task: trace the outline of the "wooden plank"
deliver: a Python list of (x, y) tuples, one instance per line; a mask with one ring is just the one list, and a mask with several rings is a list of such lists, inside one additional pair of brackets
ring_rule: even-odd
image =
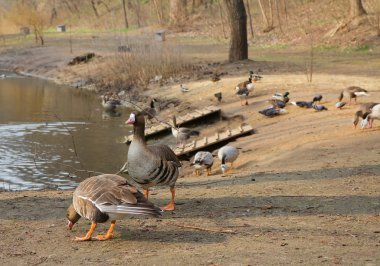
[(193, 141), (185, 145), (186, 147), (187, 148), (178, 147), (174, 149), (175, 154), (178, 156), (199, 150), (211, 145), (217, 144), (217, 143), (241, 136), (252, 131), (254, 129), (249, 125), (245, 125), (234, 129), (230, 129), (226, 131), (219, 133), (218, 132), (214, 135), (209, 137), (205, 137), (201, 139), (197, 140), (193, 140)]

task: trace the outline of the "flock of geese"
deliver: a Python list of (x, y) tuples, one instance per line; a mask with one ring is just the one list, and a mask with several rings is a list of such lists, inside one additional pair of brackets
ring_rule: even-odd
[[(137, 215), (146, 215), (156, 217), (161, 215), (163, 211), (170, 211), (175, 209), (176, 182), (180, 174), (182, 164), (169, 146), (162, 144), (148, 145), (145, 138), (145, 116), (149, 122), (157, 113), (156, 99), (152, 99), (149, 106), (141, 111), (131, 113), (126, 123), (133, 126), (133, 138), (128, 151), (128, 161), (126, 165), (129, 176), (132, 180), (143, 188), (145, 193), (141, 193), (123, 177), (112, 174), (105, 174), (91, 177), (81, 182), (74, 192), (73, 201), (67, 210), (68, 229), (71, 229), (78, 220), (83, 217), (92, 222), (90, 228), (85, 236), (74, 238), (78, 241), (86, 241), (94, 239), (105, 240), (112, 238), (116, 221), (126, 214)], [(318, 111), (328, 110), (325, 106), (321, 105), (322, 95), (315, 95), (311, 101), (304, 101), (290, 102), (289, 92), (274, 94), (270, 100), (271, 106), (258, 112), (266, 116), (272, 117), (285, 112), (285, 108), (288, 103), (304, 108), (312, 108)], [(355, 128), (362, 117), (361, 127), (372, 127), (375, 119), (380, 120), (380, 103), (363, 103), (356, 112), (353, 123)], [(239, 149), (228, 145), (219, 149), (217, 155), (221, 163), (220, 170), (224, 173), (233, 169), (233, 164), (239, 155)], [(211, 175), (211, 168), (214, 163), (214, 155), (207, 151), (200, 151), (195, 154), (192, 164), (196, 175), (201, 175), (203, 170), (207, 170), (207, 175)], [(159, 208), (149, 201), (149, 194), (150, 188), (156, 186), (168, 186), (172, 197), (169, 203), (163, 207)], [(236, 94), (241, 100), (241, 105), (248, 105), (247, 97), (254, 87), (252, 83), (262, 78), (250, 71), (248, 80), (236, 85)], [(367, 91), (359, 87), (349, 87), (341, 92), (339, 99), (335, 106), (340, 109), (347, 103), (341, 101), (345, 97), (349, 97), (349, 104), (359, 96), (369, 95)], [(173, 121), (172, 133), (175, 138), (182, 143), (191, 136), (199, 135), (199, 131), (177, 126), (175, 116), (172, 116)], [(104, 95), (101, 101), (105, 109), (114, 110), (121, 103), (109, 95)], [(108, 221), (112, 222), (106, 234), (92, 237), (98, 223), (103, 223)], [(189, 91), (184, 85), (180, 86), (182, 92)], [(223, 97), (220, 93), (218, 100)]]

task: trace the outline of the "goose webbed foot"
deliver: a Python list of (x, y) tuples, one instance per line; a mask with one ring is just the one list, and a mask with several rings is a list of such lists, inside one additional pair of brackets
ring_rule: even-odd
[(90, 228), (86, 235), (87, 236), (81, 237), (75, 237), (74, 241), (91, 241), (92, 239), (92, 235), (97, 225), (96, 223), (92, 223)]
[(166, 211), (173, 211), (175, 208), (174, 197), (175, 199), (175, 187), (171, 187), (170, 189), (171, 193), (171, 201), (166, 206), (162, 207), (161, 206), (161, 210)]
[(113, 237), (113, 232), (115, 225), (116, 221), (111, 221), (111, 224), (109, 229), (105, 235), (98, 235), (94, 238), (101, 241), (107, 240)]

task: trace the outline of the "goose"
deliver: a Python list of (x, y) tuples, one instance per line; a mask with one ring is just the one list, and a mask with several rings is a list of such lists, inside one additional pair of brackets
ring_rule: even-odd
[(81, 182), (74, 192), (72, 204), (68, 207), (66, 216), (68, 221), (67, 227), (71, 230), (75, 223), (82, 217), (91, 221), (91, 226), (85, 237), (76, 237), (75, 241), (87, 241), (92, 240), (92, 235), (98, 223), (104, 223), (111, 219), (111, 224), (108, 231), (105, 235), (99, 235), (94, 238), (102, 241), (112, 238), (116, 220), (127, 214), (136, 215), (147, 215), (157, 217), (161, 215), (161, 210), (152, 203), (147, 200), (137, 189), (129, 184), (123, 177), (112, 174), (102, 174), (104, 175), (95, 176), (88, 178)]
[(348, 96), (350, 100), (349, 105), (351, 105), (351, 101), (353, 97), (354, 100), (356, 105), (356, 100), (357, 96), (369, 96), (368, 91), (357, 86), (351, 86), (345, 89), (340, 93), (339, 100), (340, 101), (346, 96), (347, 98)]
[(222, 93), (220, 92), (217, 93), (216, 94), (215, 92), (214, 97), (216, 97), (219, 103), (222, 101)]
[(103, 95), (101, 96), (102, 100), (102, 104), (105, 110), (108, 111), (112, 112), (116, 110), (117, 107), (121, 106), (121, 101), (117, 99), (114, 99), (107, 95)]
[(150, 123), (152, 123), (152, 121), (151, 120), (158, 114), (159, 110), (158, 103), (157, 99), (153, 98), (150, 102), (150, 106), (144, 109), (143, 112), (146, 116)]
[(285, 103), (288, 103), (289, 101), (289, 97), (288, 97), (290, 93), (288, 92), (283, 93), (285, 94), (280, 93), (276, 92), (278, 93), (275, 93), (272, 97), (273, 100), (277, 100), (282, 101)]
[(346, 104), (346, 102), (340, 102), (340, 101), (336, 103), (335, 106), (337, 109), (342, 109)]
[(327, 110), (329, 109), (325, 107), (326, 106), (315, 104), (313, 104), (312, 106), (316, 111), (320, 111)]
[(178, 177), (181, 166), (181, 164), (174, 152), (166, 145), (151, 145), (147, 146), (144, 133), (145, 129), (145, 122), (144, 115), (140, 112), (136, 113), (131, 113), (129, 118), (125, 123), (133, 125), (133, 138), (128, 151), (128, 158), (127, 167), (129, 175), (133, 180), (133, 181), (142, 186), (145, 195), (148, 200), (149, 194), (149, 188), (153, 186), (170, 186), (171, 200), (166, 206), (161, 208), (163, 210), (174, 210), (175, 206), (174, 200), (175, 196), (175, 184)]
[(306, 108), (313, 108), (313, 102), (303, 101), (298, 101), (294, 102), (289, 102), (292, 104), (299, 107)]
[(200, 175), (202, 170), (206, 168), (207, 172), (207, 176), (209, 176), (211, 173), (211, 168), (213, 164), (213, 157), (211, 153), (206, 151), (200, 151), (195, 154), (195, 156), (192, 165), (194, 165), (196, 175), (198, 176)]
[[(224, 146), (218, 150), (218, 157), (221, 161), (221, 169), (223, 174), (225, 174), (230, 168), (232, 171), (234, 161), (236, 160), (239, 154), (239, 152), (237, 148), (230, 146), (226, 145), (228, 146)], [(229, 163), (230, 163), (230, 167), (226, 164)]]
[(380, 120), (380, 104), (376, 104), (371, 108), (370, 112), (366, 112), (363, 116), (363, 118), (361, 126), (363, 128), (367, 126), (368, 123), (370, 129), (371, 127), (372, 129), (373, 123), (375, 119)]
[(278, 109), (274, 107), (270, 107), (268, 108), (267, 108), (263, 110), (259, 111), (259, 113), (263, 115), (268, 117), (272, 117), (277, 116), (281, 114), (286, 113), (286, 110), (284, 109)]
[(353, 128), (357, 128), (356, 127), (359, 121), (359, 118), (363, 118), (364, 119), (363, 117), (365, 113), (371, 112), (371, 110), (374, 106), (379, 104), (380, 103), (368, 102), (370, 103), (365, 103), (361, 104), (355, 113), (353, 121)]
[(189, 88), (186, 86), (182, 84), (180, 84), (180, 88), (181, 92), (186, 93), (184, 92), (189, 92)]
[(176, 138), (177, 142), (183, 143), (188, 139), (193, 136), (199, 136), (200, 132), (195, 130), (192, 130), (188, 128), (184, 127), (179, 127), (176, 122), (176, 117), (174, 114), (172, 118), (173, 123), (173, 127), (171, 128), (172, 132), (172, 135)]
[(320, 103), (321, 99), (322, 101), (323, 96), (319, 94), (314, 96), (312, 101), (313, 103), (316, 102)]

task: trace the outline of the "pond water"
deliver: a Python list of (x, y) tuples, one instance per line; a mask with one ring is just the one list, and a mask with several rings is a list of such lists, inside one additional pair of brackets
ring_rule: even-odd
[(122, 143), (125, 135), (130, 134), (131, 128), (124, 124), (131, 110), (123, 108), (116, 116), (112, 116), (104, 111), (98, 96), (90, 92), (57, 85), (44, 80), (8, 75), (4, 78), (0, 77), (0, 189), (11, 190), (40, 189), (48, 188), (67, 189), (74, 187), (89, 174), (78, 170), (89, 170), (104, 173), (116, 173), (126, 161), (128, 147)]

